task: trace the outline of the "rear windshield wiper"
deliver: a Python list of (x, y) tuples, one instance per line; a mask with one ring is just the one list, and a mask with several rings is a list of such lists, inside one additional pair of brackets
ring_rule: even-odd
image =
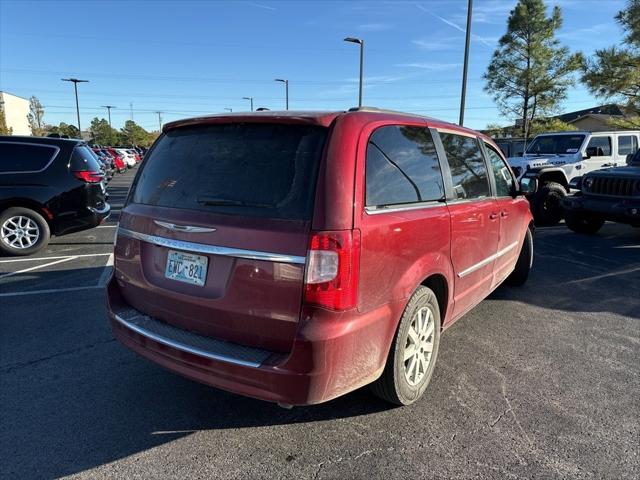
[(233, 206), (246, 207), (269, 208), (273, 208), (274, 206), (269, 204), (265, 204), (231, 199), (227, 199), (208, 196), (200, 196), (197, 198), (197, 202), (203, 205), (210, 206)]

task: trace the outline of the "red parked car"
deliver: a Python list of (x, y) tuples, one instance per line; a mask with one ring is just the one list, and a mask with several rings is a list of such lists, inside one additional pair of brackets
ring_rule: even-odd
[(115, 273), (108, 287), (109, 316), (116, 337), (135, 352), (175, 372), (213, 386), (287, 406), (321, 403), (371, 383), (375, 394), (395, 404), (411, 404), (423, 394), (434, 369), (442, 332), (503, 282), (519, 285), (526, 281), (533, 260), (532, 215), (521, 189), (532, 190), (535, 184), (518, 185), (498, 147), (486, 136), (452, 124), (413, 115), (369, 109), (333, 113), (271, 112), (204, 117), (168, 123), (137, 174), (121, 216), (115, 248)]
[(116, 151), (116, 150), (110, 147), (103, 149), (110, 155), (114, 158), (114, 166), (115, 166), (118, 173), (122, 173), (126, 171), (127, 167), (124, 161)]

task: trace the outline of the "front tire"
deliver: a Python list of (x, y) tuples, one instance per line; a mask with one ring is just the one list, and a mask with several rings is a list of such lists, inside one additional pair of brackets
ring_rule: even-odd
[(521, 286), (527, 281), (533, 262), (533, 237), (531, 228), (528, 228), (526, 232), (524, 241), (515, 267), (512, 273), (506, 278), (505, 283), (511, 286)]
[(567, 196), (567, 191), (561, 184), (554, 182), (546, 182), (541, 187), (531, 198), (531, 209), (536, 225), (547, 226), (555, 225), (561, 221), (564, 214), (561, 203), (563, 198)]
[(21, 207), (13, 207), (3, 211), (0, 215), (0, 251), (6, 254), (16, 256), (24, 256), (34, 254), (43, 248), (48, 244), (50, 236), (50, 230), (48, 225), (44, 218), (38, 213), (30, 209)]
[(434, 370), (439, 346), (441, 327), (440, 311), (436, 296), (431, 289), (421, 286), (413, 294), (404, 310), (395, 335), (383, 374), (371, 387), (374, 394), (384, 400), (397, 405), (410, 405), (419, 399), (427, 388)]
[(565, 215), (565, 222), (568, 228), (574, 232), (580, 234), (594, 234), (598, 232), (605, 223), (605, 219), (602, 217), (595, 214), (588, 214), (581, 212), (574, 212), (568, 211)]

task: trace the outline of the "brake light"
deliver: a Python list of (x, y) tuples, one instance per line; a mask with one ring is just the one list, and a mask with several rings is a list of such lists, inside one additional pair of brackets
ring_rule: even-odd
[(101, 172), (83, 171), (74, 171), (73, 173), (76, 178), (86, 183), (99, 183), (103, 180), (103, 176)]
[(360, 230), (355, 230), (343, 231), (317, 232), (312, 233), (310, 242), (305, 279), (305, 303), (312, 304), (335, 310), (346, 310), (356, 307), (359, 270), (360, 246)]

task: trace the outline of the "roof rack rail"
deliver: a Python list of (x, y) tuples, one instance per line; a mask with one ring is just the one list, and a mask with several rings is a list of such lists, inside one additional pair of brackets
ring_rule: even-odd
[(364, 106), (360, 107), (353, 107), (348, 109), (348, 112), (377, 112), (384, 113), (397, 114), (407, 116), (423, 118), (432, 118), (426, 116), (413, 113), (404, 112), (395, 110), (381, 108), (368, 106)]

